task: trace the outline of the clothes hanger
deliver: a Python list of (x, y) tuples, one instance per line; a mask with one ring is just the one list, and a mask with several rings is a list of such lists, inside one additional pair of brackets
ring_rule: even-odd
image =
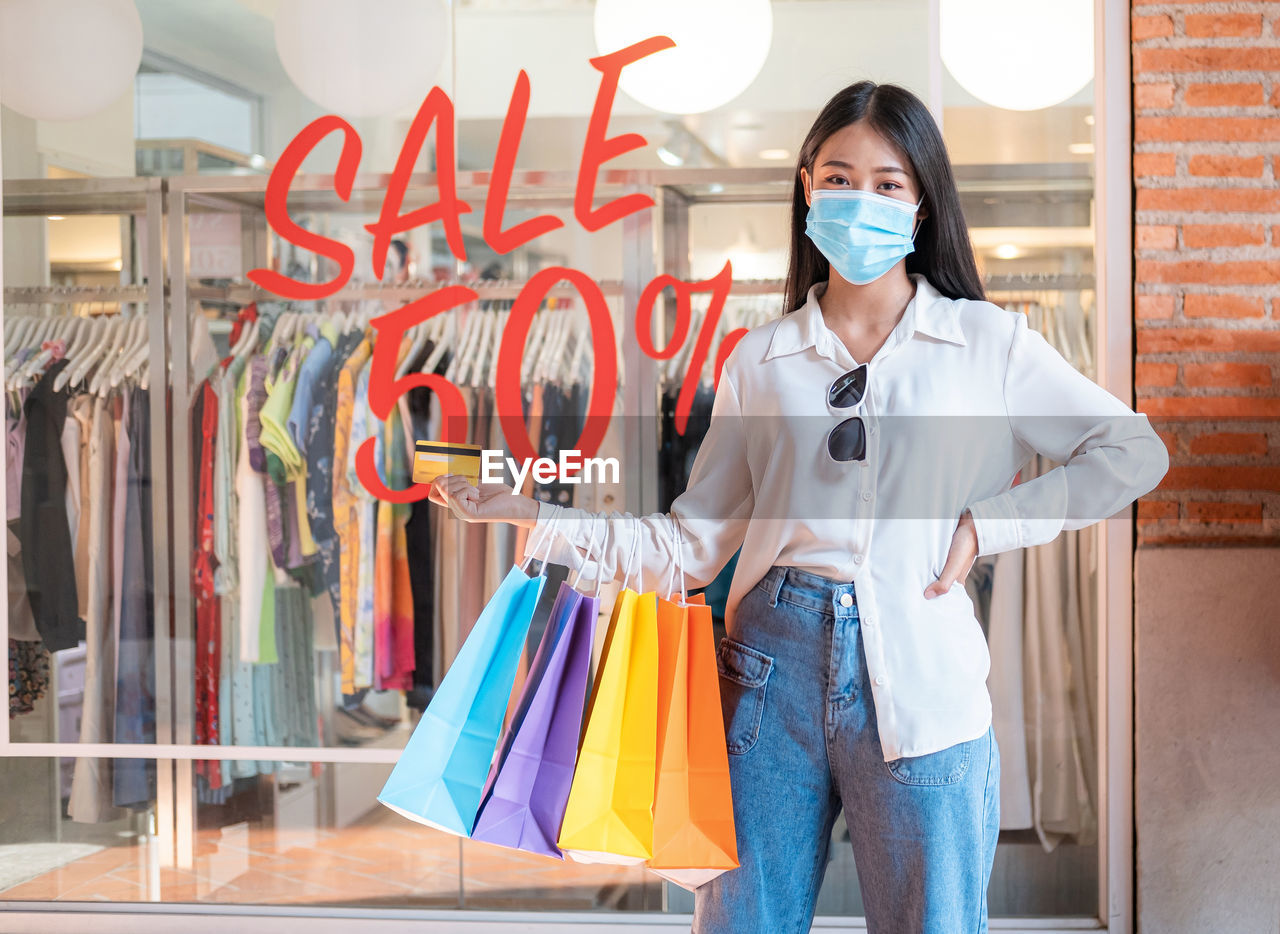
[(505, 331), (510, 312), (507, 308), (496, 313), (497, 317), (495, 322), (492, 355), (488, 374), (485, 384), (491, 391), (496, 391), (496, 382), (502, 337)]
[(256, 336), (258, 325), (258, 316), (251, 319), (244, 319), (239, 337), (234, 345), (229, 349), (228, 356), (234, 358), (240, 356), (251, 343), (253, 336)]
[(101, 318), (91, 318), (86, 315), (78, 318), (79, 325), (70, 344), (66, 355), (70, 362), (56, 377), (53, 386), (55, 391), (62, 391), (70, 381), (73, 374), (87, 354), (98, 345), (105, 328)]
[(468, 369), (471, 356), (474, 352), (475, 339), (478, 333), (481, 323), (479, 306), (469, 309), (459, 342), (456, 355), (450, 367), (453, 376), (449, 377), (451, 382), (459, 386), (464, 385), (462, 375)]
[[(65, 324), (65, 313), (51, 316), (38, 342), (32, 342), (39, 350), (23, 364), (8, 384), (8, 388), (19, 389), (26, 383), (35, 379), (48, 367), (55, 355), (55, 348), (45, 348), (44, 344), (58, 341), (60, 332)], [(66, 308), (61, 302), (53, 307)], [(63, 348), (65, 354), (65, 342)]]
[(544, 334), (549, 323), (548, 318), (549, 313), (544, 310), (539, 310), (534, 316), (522, 356), (521, 369), (522, 383), (527, 386), (533, 382), (533, 376), (531, 368), (539, 355)]
[(665, 384), (670, 385), (679, 383), (687, 367), (687, 361), (690, 356), (702, 323), (702, 313), (700, 307), (691, 308), (689, 330), (682, 345), (672, 357), (665, 361), (665, 366), (663, 374)]
[[(43, 349), (43, 344), (51, 338), (56, 322), (51, 319), (55, 316), (49, 315), (41, 319), (26, 345), (38, 351), (21, 364), (18, 368), (10, 382), (10, 388), (17, 389), (21, 387), (35, 370), (37, 366), (43, 366), (52, 352)], [(53, 307), (59, 307), (56, 303)]]
[(446, 379), (455, 385), (459, 385), (458, 376), (470, 350), (472, 336), (478, 325), (478, 310), (471, 308), (463, 325), (461, 334), (456, 351), (446, 371)]
[(134, 361), (139, 358), (140, 353), (144, 357), (148, 342), (145, 315), (139, 314), (133, 318), (126, 343), (108, 371), (102, 374), (102, 380), (94, 379), (100, 393), (105, 394), (108, 389), (113, 389), (120, 385), (126, 374), (133, 371), (137, 365)]
[(472, 388), (477, 388), (477, 374), (481, 367), (484, 360), (492, 314), (486, 307), (482, 307), (477, 313), (479, 319), (468, 356), (464, 361), (459, 373), (459, 384)]
[(1077, 336), (1083, 355), (1087, 373), (1092, 375), (1094, 371), (1094, 362), (1092, 336), (1090, 325), (1092, 318), (1092, 302), (1085, 302), (1085, 293), (1078, 293), (1078, 297), (1080, 313), (1076, 320)]
[(575, 319), (571, 307), (559, 312), (562, 320), (561, 330), (548, 363), (547, 379), (565, 385), (566, 354), (573, 329), (572, 325)]
[[(72, 366), (63, 371), (59, 376), (59, 380), (67, 379), (62, 385), (80, 385), (84, 383), (89, 373), (98, 365), (107, 359), (112, 350), (117, 346), (124, 333), (124, 318), (122, 312), (105, 320), (103, 315), (96, 319), (100, 323), (96, 340), (87, 347)], [(55, 389), (63, 388), (55, 381)]]
[(589, 321), (586, 317), (584, 312), (577, 315), (573, 329), (575, 338), (573, 353), (567, 371), (567, 385), (571, 386), (586, 381), (582, 374), (583, 365), (586, 358), (586, 350), (590, 343), (589, 332)]
[(443, 357), (455, 339), (457, 330), (456, 323), (457, 309), (451, 309), (444, 314), (436, 317), (443, 319), (440, 328), (440, 334), (437, 338), (433, 350), (424, 363), (420, 372), (425, 373), (434, 373)]
[(564, 331), (564, 317), (563, 312), (555, 311), (548, 311), (549, 315), (552, 315), (552, 322), (548, 331), (544, 349), (538, 364), (538, 383), (548, 383), (552, 374), (552, 368), (556, 362), (556, 353), (561, 345), (561, 341)]
[[(149, 341), (144, 340), (138, 348), (123, 363), (118, 378), (114, 373), (111, 385), (113, 389), (121, 382), (135, 376), (147, 360), (150, 352)], [(144, 338), (146, 333), (144, 327), (143, 332)]]
[(5, 354), (3, 363), (5, 372), (8, 373), (21, 347), (26, 346), (23, 342), (23, 336), (30, 324), (31, 316), (27, 311), (5, 316), (4, 329)]
[(471, 360), (471, 371), (467, 378), (468, 384), (482, 390), (489, 382), (485, 375), (491, 364), (492, 358), (499, 356), (495, 337), (498, 333), (498, 311), (491, 303), (484, 313), (484, 321), (480, 329), (480, 336), (476, 349), (475, 360)]
[(545, 360), (550, 347), (554, 343), (559, 321), (550, 310), (544, 310), (543, 314), (547, 315), (547, 321), (544, 327), (541, 342), (533, 358), (531, 366), (526, 379), (530, 385), (536, 385), (542, 382), (542, 376)]
[(412, 330), (410, 346), (398, 367), (395, 375), (397, 380), (403, 377), (408, 371), (412, 363), (416, 359), (430, 338), (428, 325), (432, 323), (430, 320), (424, 324), (419, 324)]

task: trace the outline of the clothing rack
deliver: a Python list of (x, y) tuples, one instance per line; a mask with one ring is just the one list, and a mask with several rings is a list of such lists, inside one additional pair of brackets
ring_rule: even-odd
[(6, 305), (66, 304), (107, 302), (130, 303), (147, 302), (151, 296), (150, 286), (128, 285), (113, 286), (41, 286), (35, 287), (5, 286), (4, 291), (4, 301)]
[[(458, 285), (473, 289), (481, 300), (516, 300), (527, 282), (520, 280), (464, 280), (460, 279), (432, 280), (417, 279), (402, 284), (390, 285), (375, 283), (348, 285), (323, 301), (344, 301), (374, 299), (390, 301), (410, 301), (440, 289)], [(201, 302), (246, 305), (252, 302), (268, 302), (281, 300), (277, 295), (255, 285), (235, 283), (221, 286), (201, 285), (188, 285), (187, 299)], [(734, 280), (730, 291), (733, 296), (761, 295), (781, 293), (785, 282), (780, 279)], [(624, 285), (621, 280), (598, 280), (597, 284), (606, 297), (623, 296)], [(567, 286), (559, 286), (546, 293), (546, 298), (580, 298), (576, 290)]]
[(1083, 291), (1095, 289), (1096, 278), (1091, 274), (1053, 273), (1021, 273), (1006, 275), (996, 275), (984, 277), (984, 286), (988, 292), (1000, 292), (1038, 290)]

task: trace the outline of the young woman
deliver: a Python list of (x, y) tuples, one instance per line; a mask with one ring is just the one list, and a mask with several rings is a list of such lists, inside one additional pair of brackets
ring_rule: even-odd
[[(579, 561), (600, 528), (605, 531), (600, 564), (605, 577), (618, 576), (639, 533), (646, 589), (662, 586), (676, 548), (670, 520), (678, 524), (681, 562), (691, 587), (708, 584), (741, 545), (718, 659), (741, 865), (696, 890), (695, 931), (780, 934), (810, 929), (834, 820), (844, 807), (870, 932), (985, 932), (986, 890), (998, 834), (998, 752), (991, 729), (987, 646), (962, 582), (976, 557), (1043, 543), (1112, 515), (1155, 487), (1168, 468), (1167, 450), (1146, 420), (1076, 370), (1017, 314), (985, 301), (945, 145), (927, 108), (908, 90), (864, 81), (838, 92), (822, 110), (798, 153), (785, 315), (748, 333), (724, 362), (708, 430), (683, 493), (666, 516), (597, 516), (516, 496), (506, 485), (471, 486), (458, 475), (437, 479), (430, 496), (469, 521), (509, 521), (531, 528), (556, 516)], [(1062, 465), (1023, 483), (1012, 481), (1036, 452)]]

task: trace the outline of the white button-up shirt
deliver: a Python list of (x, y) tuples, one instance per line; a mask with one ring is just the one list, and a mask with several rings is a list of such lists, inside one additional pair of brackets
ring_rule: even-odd
[[(831, 384), (859, 364), (825, 323), (818, 300), (826, 284), (815, 285), (802, 308), (748, 332), (724, 363), (706, 436), (698, 451), (685, 492), (673, 502), (669, 516), (591, 513), (539, 504), (538, 526), (553, 525), (573, 547), (564, 561), (602, 565), (605, 579), (622, 578), (631, 555), (640, 567), (631, 585), (664, 590), (677, 559), (690, 588), (708, 584), (741, 546), (725, 610), (729, 635), (750, 645), (749, 621), (737, 626), (734, 609), (772, 565), (794, 566), (854, 586), (884, 759), (924, 755), (982, 735), (991, 723), (987, 644), (962, 580), (931, 600), (923, 592), (940, 574), (961, 514), (972, 511), (981, 555), (1050, 542), (1064, 529), (1077, 529), (1111, 516), (1154, 488), (1169, 468), (1166, 448), (1146, 419), (1076, 370), (1019, 314), (988, 302), (946, 298), (922, 274), (911, 274), (916, 290), (901, 319), (868, 364), (866, 391), (857, 406), (838, 410), (828, 403)], [(839, 463), (828, 453), (827, 434), (855, 414), (866, 427), (866, 458)], [(1015, 476), (1037, 451), (1062, 466), (1015, 485)]]

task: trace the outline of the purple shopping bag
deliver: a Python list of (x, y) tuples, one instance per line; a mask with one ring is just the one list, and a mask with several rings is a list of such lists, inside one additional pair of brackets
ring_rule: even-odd
[(475, 839), (563, 859), (563, 855), (556, 843), (572, 782), (590, 672), (590, 664), (599, 598), (580, 594), (567, 583), (562, 583), (555, 607), (534, 659), (517, 711), (491, 771), (484, 800), (471, 836)]

